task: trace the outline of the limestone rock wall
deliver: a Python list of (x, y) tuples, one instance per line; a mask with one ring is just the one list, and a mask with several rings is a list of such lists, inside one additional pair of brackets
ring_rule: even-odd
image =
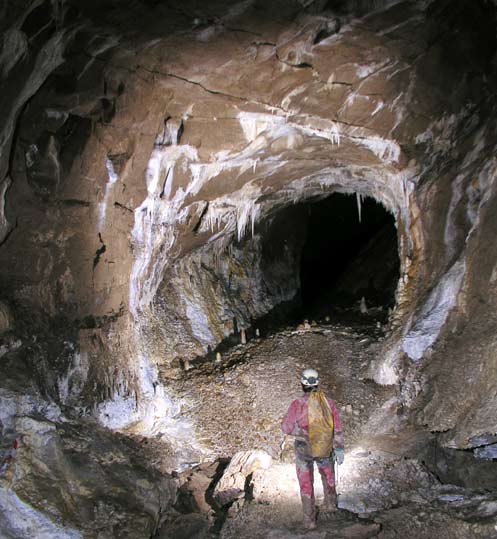
[(300, 285), (300, 259), (306, 228), (299, 225), (299, 214), (304, 210), (296, 208), (260, 224), (240, 242), (226, 243), (226, 239), (222, 238), (179, 259), (165, 274), (153, 305), (154, 313), (153, 326), (148, 326), (143, 337), (155, 362), (161, 365), (161, 372), (165, 373), (169, 367), (189, 365), (192, 360), (200, 359), (225, 339), (232, 337), (239, 343), (241, 329), (254, 336), (258, 320), (278, 306), (298, 301)]
[(177, 482), (155, 463), (146, 447), (129, 438), (120, 437), (92, 421), (83, 421), (69, 410), (65, 414), (63, 409), (37, 390), (25, 351), (19, 345), (6, 352), (2, 349), (0, 369), (2, 384), (0, 388), (0, 449), (2, 457), (0, 468), (0, 526), (3, 537), (78, 538), (116, 537), (123, 536), (140, 538), (154, 534), (169, 513), (176, 497)]
[[(373, 196), (396, 216), (401, 270), (391, 336), (369, 375), (381, 383), (402, 385), (402, 404), (419, 427), (444, 433), (442, 443), (455, 448), (482, 446), (496, 433), (494, 344), (495, 312), (495, 105), (495, 10), (489, 2), (437, 1), (307, 3), (301, 2), (213, 2), (201, 8), (187, 1), (181, 10), (142, 2), (104, 3), (23, 2), (2, 19), (0, 161), (0, 301), (7, 306), (11, 318), (0, 348), (3, 357), (22, 352), (33, 375), (33, 383), (47, 398), (115, 429), (163, 436), (191, 456), (201, 451), (180, 407), (159, 376), (177, 362), (188, 362), (216, 345), (234, 329), (233, 317), (241, 328), (295, 294), (299, 287), (294, 271), (264, 266), (257, 226), (297, 202), (323, 197), (335, 191)], [(295, 262), (296, 241), (282, 259)]]

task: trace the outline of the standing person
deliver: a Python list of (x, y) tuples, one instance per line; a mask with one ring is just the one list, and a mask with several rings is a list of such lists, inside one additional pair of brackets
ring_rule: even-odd
[(303, 395), (292, 402), (282, 422), (282, 429), (285, 434), (295, 436), (296, 467), (299, 484), (304, 516), (304, 526), (309, 529), (316, 528), (316, 514), (313, 484), (314, 476), (314, 462), (316, 462), (323, 484), (324, 497), (323, 510), (329, 512), (336, 510), (337, 506), (333, 459), (340, 465), (344, 459), (344, 448), (342, 429), (338, 410), (333, 400), (327, 397), (319, 388), (319, 376), (316, 370), (308, 368), (302, 372), (301, 381)]

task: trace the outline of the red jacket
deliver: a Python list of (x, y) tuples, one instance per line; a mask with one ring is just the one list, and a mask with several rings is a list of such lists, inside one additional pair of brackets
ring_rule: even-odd
[[(302, 397), (293, 401), (290, 406), (282, 422), (282, 430), (286, 435), (300, 436), (306, 438), (308, 437), (308, 407), (309, 393), (304, 393)], [(327, 399), (333, 414), (334, 426), (334, 437), (333, 448), (343, 448), (344, 445), (343, 438), (342, 428), (338, 410), (334, 401), (328, 398)]]

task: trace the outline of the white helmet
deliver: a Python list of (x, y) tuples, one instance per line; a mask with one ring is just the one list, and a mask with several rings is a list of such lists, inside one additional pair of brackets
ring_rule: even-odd
[(301, 378), (301, 384), (305, 387), (317, 387), (319, 384), (319, 375), (316, 369), (308, 368), (303, 371)]

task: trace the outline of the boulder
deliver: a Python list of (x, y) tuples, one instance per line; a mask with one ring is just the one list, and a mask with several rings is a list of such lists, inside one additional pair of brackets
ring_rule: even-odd
[(214, 490), (214, 500), (221, 506), (227, 505), (240, 498), (244, 497), (246, 490), (246, 479), (259, 469), (268, 469), (272, 464), (272, 458), (269, 454), (262, 450), (250, 450), (248, 451), (241, 451), (235, 454), (220, 480)]

